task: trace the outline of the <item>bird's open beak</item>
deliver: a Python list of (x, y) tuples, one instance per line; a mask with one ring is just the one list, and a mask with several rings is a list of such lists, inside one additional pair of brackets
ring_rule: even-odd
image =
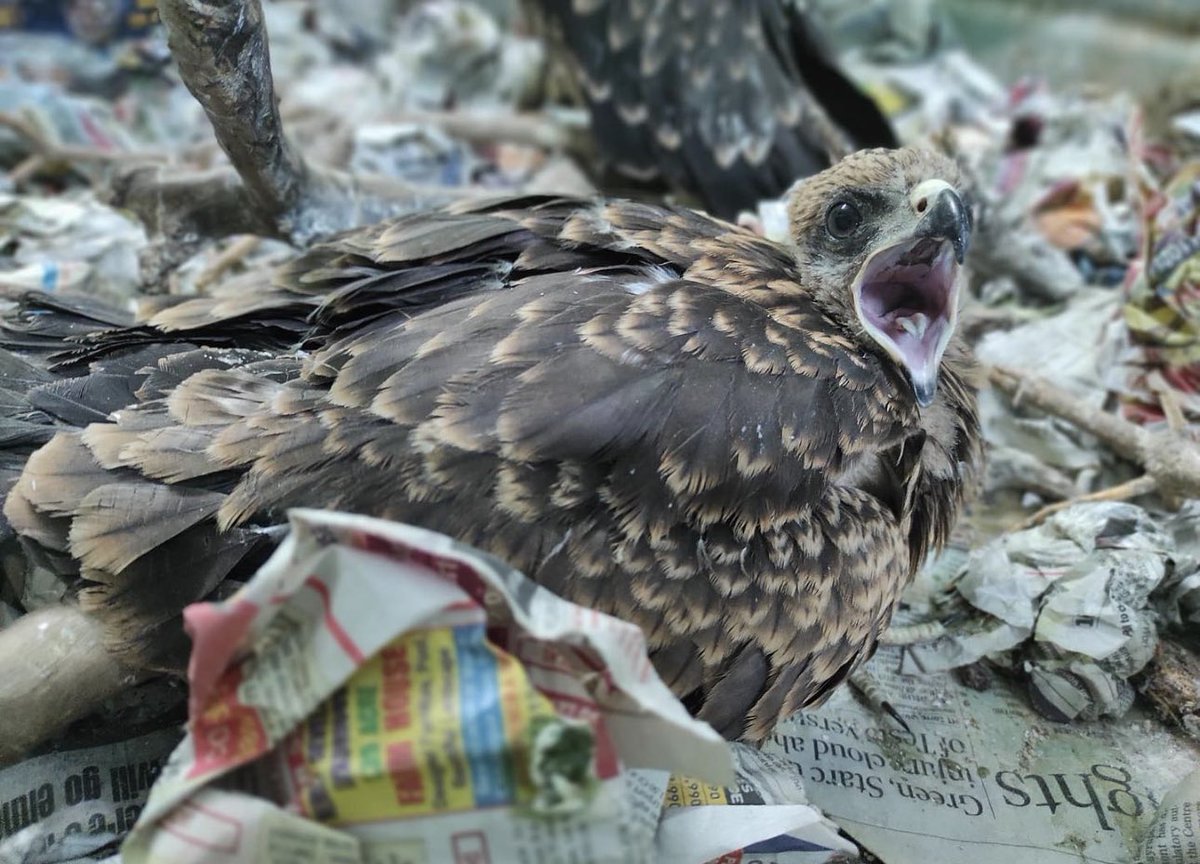
[(864, 327), (886, 352), (907, 370), (919, 406), (927, 407), (935, 397), (939, 364), (956, 325), (960, 272), (970, 241), (971, 225), (969, 214), (957, 192), (945, 181), (929, 179), (914, 189), (910, 197), (915, 225), (909, 237), (874, 252), (861, 268), (853, 289), (856, 311)]

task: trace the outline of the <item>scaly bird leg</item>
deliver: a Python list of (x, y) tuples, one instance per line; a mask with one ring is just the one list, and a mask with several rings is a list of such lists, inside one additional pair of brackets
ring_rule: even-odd
[(390, 178), (356, 176), (310, 165), (283, 131), (271, 72), (268, 42), (260, 0), (161, 0), (158, 7), (182, 80), (206, 112), (219, 143), (235, 169), (165, 175), (160, 167), (139, 167), (118, 177), (113, 190), (113, 205), (134, 211), (149, 228), (177, 238), (196, 237), (219, 238), (243, 232), (280, 239), (302, 246), (319, 236), (432, 206), (467, 194), (461, 190), (419, 187)]

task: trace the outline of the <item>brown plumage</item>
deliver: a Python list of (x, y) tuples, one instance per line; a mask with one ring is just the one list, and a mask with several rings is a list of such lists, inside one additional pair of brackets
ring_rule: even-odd
[[(22, 424), (62, 430), (32, 455), (7, 499), (4, 515), (40, 561), (81, 575), (79, 601), (106, 624), (113, 649), (132, 664), (177, 670), (187, 650), (178, 612), (260, 561), (290, 506), (328, 506), (424, 525), (496, 554), (563, 596), (641, 624), (660, 673), (693, 710), (729, 736), (761, 741), (779, 717), (823, 697), (871, 652), (914, 568), (948, 534), (978, 460), (978, 428), (963, 350), (950, 339), (959, 274), (952, 255), (965, 247), (969, 225), (956, 196), (954, 166), (939, 156), (907, 150), (863, 152), (801, 185), (795, 195), (793, 245), (785, 248), (698, 212), (619, 201), (507, 200), (402, 218), (322, 242), (283, 270), (275, 287), (166, 304), (138, 326), (111, 329), (113, 319), (34, 296), (8, 322), (8, 343), (34, 356), (62, 346), (61, 335), (96, 330), (56, 356), (58, 379), (33, 388)], [(898, 244), (926, 263), (896, 264), (886, 250)]]
[(546, 35), (551, 54), (590, 111), (592, 136), (605, 167), (617, 175), (618, 183), (663, 184), (698, 201), (707, 211), (728, 219), (782, 194), (796, 179), (814, 174), (859, 147), (896, 147), (896, 137), (880, 109), (840, 71), (836, 56), (797, 0), (524, 0), (529, 17)]

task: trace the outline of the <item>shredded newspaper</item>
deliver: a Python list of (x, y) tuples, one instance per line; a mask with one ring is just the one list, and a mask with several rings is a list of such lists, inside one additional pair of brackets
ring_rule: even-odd
[[(302, 849), (309, 861), (577, 861), (581, 862), (704, 861), (768, 841), (790, 863), (824, 862), (832, 852), (854, 850), (807, 801), (788, 764), (731, 748), (709, 726), (693, 719), (652, 670), (638, 628), (561, 600), (496, 560), (432, 532), (372, 519), (312, 511), (294, 511), (290, 537), (252, 581), (225, 603), (191, 606), (185, 616), (195, 644), (189, 673), (192, 703), (188, 734), (165, 768), (121, 857), (128, 864), (296, 860)], [(703, 808), (661, 807), (663, 803), (711, 805)]]
[[(885, 646), (851, 688), (783, 723), (763, 750), (726, 743), (686, 711), (652, 671), (637, 628), (562, 601), (496, 560), (429, 531), (359, 517), (297, 510), (290, 537), (253, 581), (224, 603), (193, 606), (187, 615), (194, 642), (191, 719), (185, 741), (165, 760), (179, 733), (168, 730), (124, 743), (39, 757), (0, 772), (0, 861), (62, 862), (105, 851), (133, 827), (119, 859), (124, 862), (472, 862), (534, 861), (816, 864), (852, 860), (857, 850), (837, 827), (888, 864), (969, 860), (974, 864), (1097, 862), (1101, 864), (1191, 864), (1200, 802), (1200, 754), (1135, 708), (1118, 721), (1055, 723), (1040, 715), (1014, 681), (998, 677), (984, 693), (962, 686), (946, 674), (912, 674), (911, 647)], [(1106, 534), (1080, 529), (1075, 539)]]

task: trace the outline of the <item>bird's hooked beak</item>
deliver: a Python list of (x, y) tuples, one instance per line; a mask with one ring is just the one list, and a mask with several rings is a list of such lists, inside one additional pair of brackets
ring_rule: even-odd
[(912, 227), (897, 240), (873, 252), (861, 268), (853, 287), (855, 309), (867, 333), (908, 372), (918, 404), (926, 408), (935, 398), (940, 361), (956, 325), (960, 272), (970, 241), (971, 225), (969, 213), (954, 187), (942, 180), (927, 180), (915, 187), (909, 195)]

